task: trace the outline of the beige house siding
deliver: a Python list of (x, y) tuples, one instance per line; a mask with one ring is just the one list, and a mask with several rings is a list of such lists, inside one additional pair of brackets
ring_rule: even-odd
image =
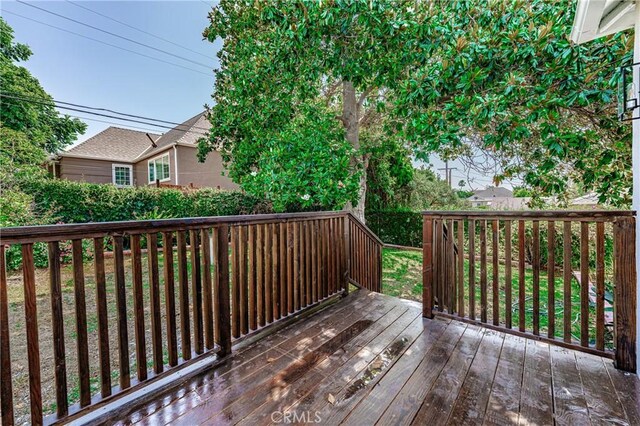
[(200, 163), (197, 158), (197, 147), (177, 146), (178, 154), (178, 185), (187, 186), (191, 184), (196, 187), (210, 187), (231, 190), (239, 189), (239, 186), (226, 176), (221, 175), (224, 170), (221, 154), (216, 151), (211, 152), (204, 163)]
[(161, 183), (176, 185), (174, 150), (171, 148), (154, 155), (153, 156), (140, 161), (134, 165), (134, 173), (135, 185), (138, 186), (155, 185), (155, 182), (149, 183), (148, 176), (148, 163), (149, 161), (168, 154), (169, 155), (170, 171), (170, 179)]
[(60, 178), (75, 181), (81, 181), (93, 183), (106, 183), (108, 184), (113, 182), (112, 173), (112, 164), (127, 164), (125, 163), (115, 163), (112, 161), (66, 157), (60, 158)]

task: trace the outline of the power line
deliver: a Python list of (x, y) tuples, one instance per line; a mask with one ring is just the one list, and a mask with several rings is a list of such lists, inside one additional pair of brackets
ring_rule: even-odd
[(185, 66), (164, 60), (159, 58), (135, 51), (116, 45), (69, 30), (28, 17), (22, 15), (8, 10), (3, 10), (3, 13), (8, 13), (33, 22), (61, 31), (83, 38), (109, 46), (160, 62), (195, 72), (210, 77), (212, 74), (207, 73)]
[(154, 127), (158, 127), (173, 130), (177, 130), (197, 134), (204, 136), (209, 136), (206, 134), (190, 130), (194, 127), (189, 128), (186, 130), (178, 128), (181, 126), (186, 127), (182, 124), (180, 124), (176, 127), (172, 127), (164, 125), (126, 118), (119, 117), (111, 115), (99, 113), (71, 107), (55, 105), (50, 102), (37, 101), (33, 99), (23, 98), (0, 93), (0, 97), (20, 100), (26, 102), (49, 106), (53, 106), (57, 108), (103, 117), (124, 121), (136, 123)]
[(208, 69), (212, 69), (212, 66), (201, 63), (190, 59), (155, 47), (117, 34), (94, 26), (57, 13), (23, 1), (24, 0), (15, 0), (19, 3), (42, 11), (61, 18), (75, 23), (110, 35), (153, 50), (200, 66)]
[(115, 22), (132, 29), (147, 35), (151, 36), (160, 40), (204, 57), (208, 59), (212, 59), (210, 57), (202, 53), (179, 44), (155, 34), (146, 31), (116, 19), (85, 6), (70, 0), (64, 0), (77, 7), (81, 8)]

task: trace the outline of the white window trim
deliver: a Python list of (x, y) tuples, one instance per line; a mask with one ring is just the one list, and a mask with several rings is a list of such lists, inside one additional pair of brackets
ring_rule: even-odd
[[(129, 187), (133, 186), (133, 169), (132, 165), (128, 164), (121, 164), (113, 163), (112, 166), (112, 182), (115, 186), (120, 187)], [(115, 174), (116, 167), (123, 168), (128, 168), (129, 170), (129, 178), (130, 184), (128, 185), (120, 185), (116, 183), (116, 172)]]
[[(161, 180), (160, 179), (161, 184), (162, 182), (166, 182), (171, 180), (170, 160), (170, 156), (168, 152), (166, 152), (158, 156), (151, 158), (147, 161), (147, 169), (148, 183), (151, 184), (155, 183), (157, 181), (153, 180), (153, 181), (149, 179), (149, 165), (153, 162), (158, 159), (166, 156), (169, 163), (169, 175), (168, 177)], [(154, 174), (157, 175), (157, 171), (154, 167)]]

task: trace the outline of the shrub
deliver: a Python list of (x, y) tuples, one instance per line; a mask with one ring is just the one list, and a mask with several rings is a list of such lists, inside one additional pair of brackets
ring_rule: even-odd
[(420, 212), (396, 210), (385, 210), (381, 211), (372, 211), (366, 212), (366, 217), (367, 225), (384, 243), (391, 244), (414, 247), (422, 247), (422, 215)]

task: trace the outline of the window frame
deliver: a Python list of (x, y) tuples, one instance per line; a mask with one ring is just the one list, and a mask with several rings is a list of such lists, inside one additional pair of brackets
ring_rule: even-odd
[[(124, 164), (112, 163), (112, 182), (117, 188), (132, 187), (133, 185), (133, 166), (130, 164)], [(116, 168), (124, 168), (128, 169), (129, 173), (129, 184), (127, 185), (118, 184), (116, 181)]]
[[(158, 169), (156, 163), (158, 159), (162, 159), (166, 156), (166, 164), (168, 165), (167, 169), (168, 173), (167, 177), (159, 180), (159, 182), (166, 182), (171, 180), (171, 168), (170, 155), (168, 151), (158, 156), (151, 158), (147, 161), (147, 167), (148, 183), (151, 184), (155, 183), (158, 175), (157, 171)], [(153, 163), (154, 178), (155, 179), (151, 180), (150, 168)]]

